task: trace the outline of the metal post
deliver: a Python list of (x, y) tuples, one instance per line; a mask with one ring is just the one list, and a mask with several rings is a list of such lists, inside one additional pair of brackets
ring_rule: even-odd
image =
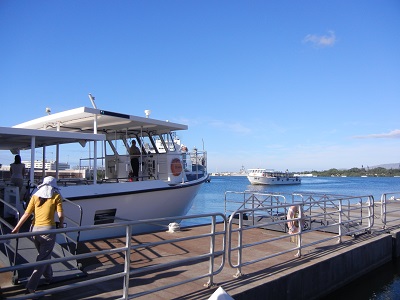
[(383, 224), (383, 229), (385, 229), (387, 228), (386, 223), (386, 208), (387, 210), (386, 204), (387, 206), (386, 199), (386, 194), (382, 194), (381, 199), (381, 220)]
[(123, 294), (123, 299), (129, 299), (129, 288), (130, 268), (130, 254), (131, 246), (132, 226), (134, 225), (127, 225), (126, 230), (126, 247), (124, 263), (124, 271), (125, 277), (124, 275)]
[(214, 214), (212, 217), (211, 229), (210, 244), (210, 253), (211, 255), (209, 261), (209, 281), (203, 286), (210, 287), (214, 285), (213, 280), (214, 266), (215, 256), (214, 258), (215, 244), (215, 235), (216, 229), (215, 231), (216, 223), (216, 217)]
[(297, 243), (298, 251), (295, 257), (301, 257), (301, 251), (302, 239), (303, 221), (304, 208), (303, 207), (304, 204), (300, 204), (302, 205), (299, 205), (299, 211), (298, 218), (299, 218), (298, 222), (299, 226), (299, 231), (297, 234)]
[(35, 183), (34, 182), (34, 170), (35, 152), (35, 136), (32, 136), (31, 139), (31, 165), (30, 172), (29, 176), (31, 184)]
[(237, 278), (242, 276), (241, 268), (242, 262), (242, 246), (243, 240), (242, 242), (243, 230), (242, 232), (243, 226), (243, 212), (239, 212), (239, 217), (238, 222), (239, 220), (238, 235), (238, 265), (236, 275), (235, 273), (234, 277)]
[(339, 200), (339, 214), (338, 219), (339, 217), (338, 233), (339, 235), (337, 243), (340, 244), (342, 241), (342, 201), (344, 200), (340, 199)]

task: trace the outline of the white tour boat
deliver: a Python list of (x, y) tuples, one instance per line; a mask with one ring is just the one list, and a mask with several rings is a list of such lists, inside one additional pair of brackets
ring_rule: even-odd
[(247, 176), (248, 179), (252, 185), (288, 185), (301, 184), (301, 177), (296, 176), (292, 173), (286, 172), (279, 172), (277, 171), (257, 168), (255, 169), (249, 169)]
[[(58, 178), (62, 196), (68, 200), (64, 202), (65, 215), (77, 221), (71, 222), (66, 226), (89, 225), (186, 215), (189, 210), (197, 193), (208, 177), (206, 152), (195, 149), (181, 151), (181, 143), (174, 132), (189, 129), (185, 125), (149, 118), (150, 111), (145, 111), (146, 117), (135, 116), (97, 109), (93, 97), (89, 95), (94, 108), (82, 107), (57, 113), (47, 115), (12, 127), (0, 127), (0, 150), (10, 150), (15, 154), (22, 150), (30, 150), (31, 162), (32, 167), (35, 161), (35, 149), (42, 148), (44, 161), (47, 146), (56, 146), (56, 161), (59, 161), (59, 153), (67, 143), (75, 143), (89, 149), (87, 161), (89, 165), (87, 178), (61, 178), (62, 171), (56, 170), (55, 175)], [(129, 149), (133, 139), (140, 150), (139, 163), (139, 177), (132, 178)], [(80, 240), (86, 240), (119, 236), (125, 233), (111, 230), (81, 232)], [(30, 170), (29, 182), (37, 184), (47, 175), (45, 170)], [(134, 233), (164, 228), (169, 224), (148, 224), (133, 228)], [(17, 201), (16, 206), (23, 212), (23, 206)]]

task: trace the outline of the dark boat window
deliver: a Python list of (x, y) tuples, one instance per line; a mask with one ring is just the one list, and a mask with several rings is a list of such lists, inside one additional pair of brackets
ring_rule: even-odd
[(95, 212), (94, 221), (94, 225), (113, 223), (114, 223), (114, 221), (116, 213), (116, 209), (109, 209), (105, 210), (98, 210)]

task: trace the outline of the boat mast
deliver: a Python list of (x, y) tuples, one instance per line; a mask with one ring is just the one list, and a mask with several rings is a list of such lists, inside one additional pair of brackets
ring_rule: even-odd
[[(93, 183), (96, 184), (97, 184), (97, 141), (94, 141), (94, 155), (93, 174)], [(94, 101), (95, 100), (95, 96), (94, 98), (90, 92), (89, 95), (88, 95), (93, 107), (96, 109), (97, 109), (97, 107)], [(94, 114), (94, 134), (97, 134), (97, 114)], [(90, 170), (90, 158), (89, 160), (89, 172)]]

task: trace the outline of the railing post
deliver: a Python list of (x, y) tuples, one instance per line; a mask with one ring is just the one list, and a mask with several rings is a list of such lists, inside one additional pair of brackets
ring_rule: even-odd
[(124, 264), (124, 274), (123, 295), (123, 299), (129, 299), (129, 288), (130, 268), (130, 256), (131, 246), (132, 226), (134, 225), (127, 225), (126, 228), (126, 246)]
[(214, 263), (215, 257), (214, 258), (215, 248), (215, 235), (216, 217), (214, 214), (212, 217), (211, 231), (212, 235), (210, 237), (210, 251), (209, 268), (209, 281), (203, 286), (208, 287), (210, 287), (214, 285), (213, 280), (214, 267)]
[(302, 236), (303, 227), (304, 209), (304, 204), (300, 204), (299, 207), (299, 213), (298, 218), (299, 218), (298, 222), (299, 226), (299, 232), (297, 238), (297, 243), (298, 251), (295, 257), (301, 257)]
[(375, 215), (374, 208), (374, 197), (371, 195), (368, 200), (369, 205), (368, 206), (368, 212), (369, 214), (368, 219), (369, 231), (371, 231), (372, 227), (374, 224), (374, 213)]
[(236, 274), (233, 276), (236, 278), (238, 278), (242, 276), (241, 268), (242, 260), (242, 243), (243, 243), (242, 239), (243, 233), (242, 229), (243, 225), (243, 212), (239, 212), (239, 217), (238, 222), (239, 220), (238, 235), (238, 246), (237, 244), (238, 252), (238, 265)]
[(386, 196), (387, 196), (386, 194), (382, 194), (381, 199), (381, 220), (383, 224), (383, 229), (385, 229), (387, 228), (386, 221)]
[(342, 199), (339, 199), (339, 209), (338, 213), (339, 212), (338, 216), (339, 220), (338, 231), (338, 235), (339, 235), (337, 243), (340, 244), (342, 241)]
[[(327, 219), (326, 214), (327, 208), (326, 201), (323, 202), (324, 208), (323, 207), (324, 215), (324, 224), (327, 224)], [(328, 199), (324, 194), (323, 199), (325, 199), (323, 200)]]

